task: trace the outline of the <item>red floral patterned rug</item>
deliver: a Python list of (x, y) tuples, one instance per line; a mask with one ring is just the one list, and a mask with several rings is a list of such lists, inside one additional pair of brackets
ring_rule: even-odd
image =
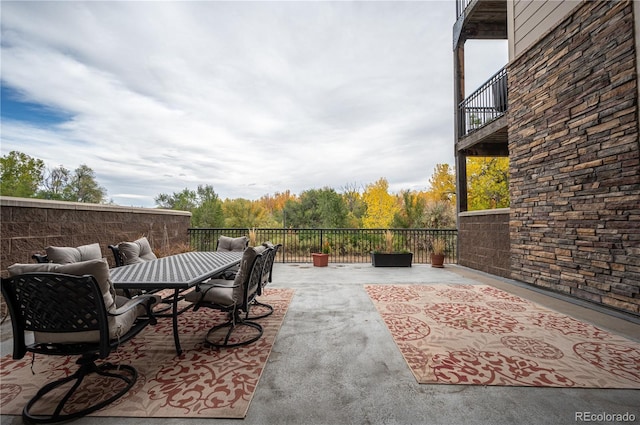
[[(107, 358), (110, 362), (118, 364), (132, 364), (138, 371), (138, 379), (133, 389), (120, 399), (91, 416), (128, 417), (186, 417), (209, 418), (244, 418), (289, 305), (294, 293), (292, 289), (267, 288), (260, 300), (273, 306), (275, 310), (273, 314), (258, 321), (264, 327), (264, 334), (259, 340), (246, 346), (229, 349), (216, 349), (206, 348), (203, 343), (206, 333), (212, 326), (225, 320), (224, 314), (205, 308), (194, 312), (190, 310), (179, 316), (180, 339), (183, 350), (182, 356), (177, 357), (173, 341), (171, 319), (161, 318), (156, 326), (150, 326)], [(31, 354), (17, 361), (8, 356), (1, 357), (0, 386), (0, 403), (2, 414), (19, 415), (27, 401), (47, 382), (72, 373), (76, 370), (75, 357), (60, 357), (36, 355), (33, 366), (34, 376), (31, 371)], [(88, 400), (99, 397), (105, 390), (100, 382), (91, 382), (86, 392)], [(88, 401), (78, 399), (77, 404)]]
[(441, 383), (446, 384), (602, 388), (640, 388), (640, 344), (603, 330), (492, 287), (483, 285), (443, 285), (366, 285), (365, 288), (378, 310), (417, 381), (423, 384)]

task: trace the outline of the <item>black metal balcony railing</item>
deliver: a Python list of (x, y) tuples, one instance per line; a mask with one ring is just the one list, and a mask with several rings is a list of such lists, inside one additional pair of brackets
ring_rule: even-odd
[[(312, 262), (311, 253), (320, 251), (327, 241), (331, 250), (329, 261), (339, 263), (363, 263), (370, 262), (370, 252), (384, 249), (385, 243), (385, 231), (390, 230), (394, 233), (393, 247), (394, 251), (408, 251), (413, 253), (413, 262), (417, 264), (430, 264), (431, 244), (435, 238), (442, 238), (446, 245), (446, 253), (445, 262), (450, 263), (456, 263), (457, 235), (457, 229), (302, 229), (262, 228), (256, 230), (257, 243), (269, 241), (275, 244), (279, 243), (284, 246), (280, 249), (276, 261), (285, 263), (300, 262)], [(239, 237), (248, 235), (248, 229), (212, 228), (189, 228), (190, 248), (200, 251), (210, 251), (215, 250), (219, 236)]]
[(458, 125), (459, 133), (459, 137), (462, 137), (485, 126), (503, 115), (507, 111), (508, 105), (507, 71), (506, 67), (500, 70), (478, 89), (459, 104)]

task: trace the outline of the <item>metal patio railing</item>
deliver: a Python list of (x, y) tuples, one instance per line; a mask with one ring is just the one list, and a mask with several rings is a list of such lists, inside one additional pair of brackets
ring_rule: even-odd
[(507, 69), (504, 67), (494, 75), (477, 90), (465, 99), (459, 105), (458, 123), (459, 135), (462, 137), (485, 126), (500, 117), (504, 115), (508, 107)]
[[(436, 238), (441, 238), (445, 241), (446, 249), (445, 263), (455, 263), (457, 256), (457, 229), (295, 229), (273, 228), (257, 228), (256, 233), (257, 244), (268, 241), (275, 244), (279, 243), (284, 246), (279, 250), (276, 261), (286, 263), (311, 261), (313, 252), (320, 252), (323, 246), (328, 242), (331, 252), (329, 261), (339, 263), (365, 263), (371, 261), (370, 252), (383, 250), (385, 245), (385, 231), (390, 230), (394, 235), (393, 250), (413, 252), (413, 264), (430, 264), (431, 242)], [(190, 228), (188, 231), (191, 248), (200, 251), (216, 250), (218, 237), (222, 235), (233, 237), (248, 236), (248, 229), (215, 228)]]

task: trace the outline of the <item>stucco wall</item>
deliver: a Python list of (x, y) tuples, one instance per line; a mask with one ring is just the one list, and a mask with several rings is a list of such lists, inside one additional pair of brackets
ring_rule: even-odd
[(640, 315), (640, 147), (638, 139), (638, 96), (633, 12), (631, 2), (586, 2), (551, 32), (509, 66), (509, 137), (511, 212), (510, 233), (512, 278)]
[(6, 270), (9, 265), (19, 262), (26, 263), (34, 262), (30, 257), (35, 253), (44, 253), (45, 246), (76, 246), (98, 242), (104, 255), (113, 267), (113, 257), (108, 245), (145, 236), (149, 239), (154, 250), (180, 244), (188, 244), (188, 230), (191, 214), (187, 212), (91, 204), (61, 202), (19, 198), (0, 197), (1, 225), (1, 259), (2, 277), (6, 276)]

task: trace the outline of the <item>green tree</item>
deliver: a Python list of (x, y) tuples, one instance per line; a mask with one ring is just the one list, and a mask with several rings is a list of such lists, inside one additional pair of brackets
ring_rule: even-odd
[(397, 228), (415, 228), (420, 227), (423, 218), (425, 207), (425, 200), (417, 194), (407, 190), (401, 192), (401, 196), (400, 209), (395, 213), (392, 224), (392, 227)]
[(508, 177), (509, 169), (509, 162), (507, 157), (469, 157), (467, 161), (468, 206), (470, 210), (492, 209), (509, 207), (510, 202), (509, 193), (509, 181)]
[(43, 188), (38, 193), (37, 197), (40, 198), (54, 200), (64, 200), (64, 190), (69, 183), (71, 176), (71, 172), (61, 165), (60, 166), (48, 171), (48, 173), (43, 180)]
[(26, 197), (34, 197), (43, 178), (44, 162), (39, 159), (33, 158), (21, 152), (16, 151), (12, 151), (7, 155), (0, 159), (0, 194), (5, 196)]
[(334, 189), (328, 188), (321, 189), (312, 189), (302, 192), (297, 201), (292, 200), (288, 200), (285, 206), (287, 227), (302, 228), (334, 228), (345, 227), (347, 221), (348, 213), (346, 205), (343, 198)]
[(224, 215), (222, 206), (222, 202), (219, 197), (215, 192), (213, 186), (207, 185), (203, 186), (199, 185), (197, 189), (197, 205), (192, 211), (191, 226), (197, 228), (216, 227), (220, 227), (224, 226)]
[(396, 198), (388, 192), (389, 183), (385, 178), (381, 178), (374, 183), (367, 186), (363, 195), (363, 200), (368, 207), (362, 221), (363, 228), (389, 228), (398, 209)]
[(63, 200), (76, 202), (95, 203), (101, 203), (105, 201), (106, 197), (106, 190), (97, 183), (94, 171), (84, 163), (75, 170), (68, 183), (63, 190)]
[(366, 211), (366, 205), (364, 202), (361, 192), (356, 184), (347, 184), (342, 188), (341, 192), (347, 208), (348, 213), (346, 227), (358, 228), (361, 227), (362, 219)]
[(188, 211), (195, 209), (198, 204), (197, 195), (195, 191), (186, 188), (179, 192), (175, 192), (171, 195), (167, 194), (160, 194), (154, 198), (156, 205), (160, 208), (177, 210)]
[(186, 188), (179, 192), (175, 192), (171, 195), (167, 194), (160, 194), (154, 198), (156, 205), (160, 208), (188, 211), (192, 213), (191, 224), (192, 227), (220, 227), (224, 226), (225, 220), (222, 206), (222, 202), (211, 185), (198, 185), (197, 190), (191, 190)]

